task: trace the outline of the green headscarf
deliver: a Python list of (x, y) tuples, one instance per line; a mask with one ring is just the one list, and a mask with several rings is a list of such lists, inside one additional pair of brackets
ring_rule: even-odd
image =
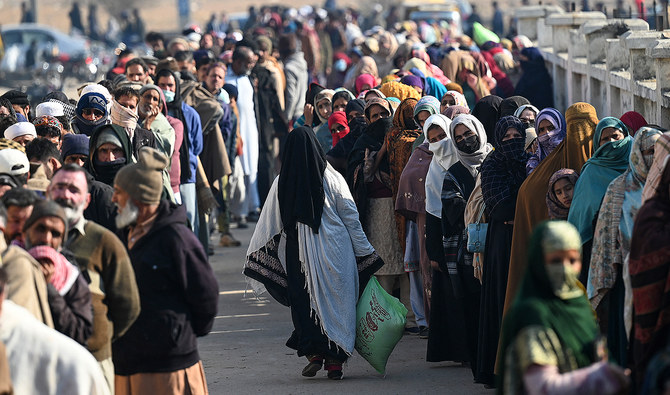
[(593, 312), (583, 291), (572, 298), (560, 298), (553, 293), (551, 283), (545, 268), (545, 254), (552, 251), (578, 249), (581, 243), (577, 230), (566, 221), (545, 221), (538, 225), (532, 234), (528, 252), (528, 265), (519, 291), (503, 322), (500, 353), (498, 360), (498, 394), (504, 387), (502, 381), (505, 376), (505, 358), (508, 348), (523, 329), (532, 326), (540, 326), (554, 331), (565, 351), (569, 349), (579, 368), (590, 365), (595, 359), (595, 342), (598, 332)]
[[(632, 146), (632, 139), (625, 124), (617, 118), (608, 117), (601, 120), (597, 125), (593, 140), (594, 154), (584, 165), (581, 170), (580, 175), (574, 190), (574, 197), (567, 220), (578, 228), (583, 244), (593, 239), (593, 221), (597, 214), (608, 186), (613, 180), (627, 170)], [(625, 137), (621, 140), (608, 142), (599, 147), (602, 131), (609, 127), (613, 127), (622, 131)]]

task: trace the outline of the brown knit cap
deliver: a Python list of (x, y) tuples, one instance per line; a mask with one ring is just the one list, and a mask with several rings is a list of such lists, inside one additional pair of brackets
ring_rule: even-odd
[(168, 158), (160, 152), (150, 147), (142, 147), (138, 154), (138, 162), (127, 165), (120, 169), (115, 177), (114, 184), (129, 194), (132, 199), (141, 203), (150, 205), (159, 203), (162, 195), (163, 183), (163, 170), (168, 166), (169, 162)]

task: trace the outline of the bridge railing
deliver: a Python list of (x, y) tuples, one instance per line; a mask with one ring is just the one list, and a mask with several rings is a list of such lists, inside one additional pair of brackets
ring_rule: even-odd
[(561, 112), (574, 102), (583, 101), (590, 103), (596, 108), (599, 117), (612, 116), (618, 117), (628, 111), (634, 110), (644, 115), (648, 122), (670, 129), (670, 30), (660, 31), (650, 31), (647, 23), (640, 19), (609, 19), (601, 12), (566, 12), (555, 6), (527, 6), (516, 9), (517, 32), (527, 36), (537, 44), (543, 54), (548, 68), (554, 79), (554, 103)]

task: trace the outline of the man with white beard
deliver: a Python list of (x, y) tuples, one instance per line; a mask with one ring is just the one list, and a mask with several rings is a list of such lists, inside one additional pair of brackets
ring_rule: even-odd
[(139, 315), (140, 305), (134, 271), (125, 247), (113, 233), (97, 224), (84, 218), (83, 213), (91, 200), (86, 174), (82, 168), (73, 164), (66, 164), (55, 173), (47, 192), (48, 199), (53, 200), (65, 209), (69, 232), (64, 247), (72, 253), (78, 266), (88, 281), (92, 299), (93, 311), (93, 333), (88, 340), (87, 347), (99, 363), (105, 375), (111, 393), (114, 393), (114, 367), (112, 362), (111, 342), (124, 334)]
[(127, 332), (113, 343), (113, 359), (116, 373), (115, 382), (116, 393), (129, 395), (152, 393), (168, 394), (185, 393), (207, 393), (207, 387), (202, 363), (199, 356), (196, 337), (206, 335), (211, 330), (217, 310), (218, 284), (204, 249), (194, 234), (186, 225), (186, 208), (161, 198), (162, 172), (168, 162), (168, 158), (155, 149), (144, 147), (139, 151), (138, 162), (124, 166), (115, 176), (113, 201), (118, 207), (117, 224), (119, 237), (127, 247), (136, 276), (141, 305), (140, 315)]

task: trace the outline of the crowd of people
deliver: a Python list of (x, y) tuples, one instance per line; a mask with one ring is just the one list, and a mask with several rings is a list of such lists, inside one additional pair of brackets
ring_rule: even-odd
[(426, 361), (456, 361), (470, 368), (475, 382), (503, 393), (657, 393), (668, 386), (668, 219), (670, 212), (670, 134), (634, 111), (601, 118), (590, 103), (576, 102), (564, 112), (554, 108), (552, 82), (540, 50), (525, 36), (499, 37), (478, 23), (471, 24), (472, 39), (445, 21), (407, 21), (396, 8), (364, 17), (353, 9), (288, 8), (278, 6), (255, 9), (240, 30), (212, 19), (204, 30), (192, 24), (170, 41), (154, 31), (143, 37), (153, 56), (122, 50), (105, 80), (83, 84), (74, 98), (58, 91), (33, 99), (14, 89), (0, 96), (0, 223), (4, 234), (0, 286), (4, 300), (0, 316), (0, 377), (10, 377), (15, 392), (52, 393), (55, 387), (70, 393), (208, 393), (195, 338), (209, 333), (217, 310), (218, 286), (208, 260), (213, 232), (220, 247), (241, 246), (231, 231), (257, 221), (244, 269), (253, 288), (290, 307), (294, 330), (286, 345), (309, 360), (301, 375), (313, 378), (323, 367), (331, 380), (343, 378), (343, 364), (355, 349), (357, 299), (373, 273), (386, 291), (397, 296), (407, 309), (405, 333), (426, 339)]

